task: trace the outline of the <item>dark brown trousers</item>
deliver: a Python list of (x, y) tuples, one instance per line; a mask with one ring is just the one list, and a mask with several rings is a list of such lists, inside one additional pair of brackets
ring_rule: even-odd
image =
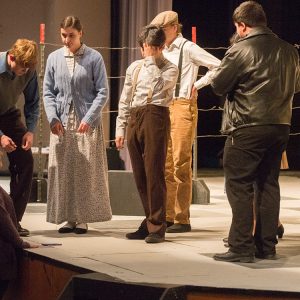
[(133, 169), (134, 176), (137, 187), (144, 209), (146, 218), (142, 223), (141, 227), (147, 227), (148, 233), (157, 233), (162, 236), (165, 236), (166, 224), (166, 193), (165, 170), (165, 164), (167, 151), (167, 147), (170, 130), (170, 126), (169, 111), (167, 107), (163, 107), (150, 104), (145, 106), (132, 109), (129, 120), (127, 133), (128, 147)]
[(27, 131), (26, 127), (24, 125), (21, 120), (21, 115), (20, 110), (16, 109), (11, 109), (6, 113), (0, 116), (0, 128), (3, 133), (14, 141), (17, 146), (16, 150), (12, 152), (7, 154), (9, 161), (9, 170), (11, 175), (10, 188), (10, 195), (13, 200), (18, 223), (22, 218), (26, 208), (26, 206), (30, 196), (32, 180), (33, 170), (33, 158), (31, 150), (26, 151), (22, 149), (22, 138)]

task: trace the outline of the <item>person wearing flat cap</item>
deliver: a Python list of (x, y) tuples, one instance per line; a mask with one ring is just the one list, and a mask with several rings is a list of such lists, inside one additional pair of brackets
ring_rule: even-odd
[(137, 231), (126, 234), (126, 238), (132, 240), (143, 240), (147, 243), (159, 243), (165, 241), (166, 219), (166, 195), (165, 166), (170, 129), (169, 106), (172, 99), (173, 90), (178, 76), (178, 68), (161, 54), (165, 43), (165, 35), (163, 29), (156, 26), (146, 26), (141, 31), (138, 37), (138, 41), (143, 59), (135, 61), (127, 68), (125, 81), (119, 103), (118, 116), (116, 122), (116, 137), (115, 142), (118, 149), (123, 148), (125, 136), (127, 136), (127, 143), (133, 169), (133, 173), (145, 214), (145, 218), (141, 223)]
[[(216, 69), (219, 65), (220, 61), (212, 55), (194, 43), (184, 38), (181, 33), (181, 25), (178, 21), (178, 14), (173, 11), (164, 11), (156, 16), (150, 24), (162, 27), (166, 36), (166, 43), (162, 54), (170, 61), (179, 67), (179, 76), (173, 94), (173, 99), (169, 107), (170, 113), (171, 127), (166, 164), (166, 169), (165, 173), (167, 188), (167, 202), (166, 213), (167, 227), (166, 232), (172, 233), (185, 232), (191, 231), (190, 218), (190, 208), (192, 197), (192, 171), (191, 167), (192, 157), (192, 147), (198, 115), (197, 112), (197, 90), (207, 85), (209, 85)], [(201, 79), (197, 81), (198, 70), (200, 66), (206, 67), (208, 71)]]

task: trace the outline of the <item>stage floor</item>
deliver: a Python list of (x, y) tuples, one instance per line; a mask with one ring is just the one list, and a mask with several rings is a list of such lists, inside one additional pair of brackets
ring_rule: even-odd
[[(143, 217), (123, 216), (113, 216), (112, 220), (108, 222), (90, 224), (88, 234), (79, 236), (74, 234), (61, 235), (57, 233), (59, 226), (47, 223), (45, 214), (46, 208), (45, 204), (29, 203), (21, 225), (31, 231), (31, 236), (27, 239), (36, 242), (59, 242), (61, 246), (39, 248), (30, 251), (53, 259), (97, 272), (103, 273), (128, 282), (157, 283), (248, 289), (300, 292), (300, 187), (300, 172), (281, 172), (280, 180), (282, 197), (281, 208), (281, 220), (285, 228), (285, 233), (277, 248), (280, 259), (275, 261), (257, 260), (251, 264), (217, 262), (212, 259), (213, 254), (228, 251), (223, 245), (222, 238), (227, 236), (231, 218), (231, 211), (224, 192), (224, 179), (221, 175), (217, 176), (209, 172), (202, 177), (210, 189), (211, 197), (209, 205), (192, 205), (191, 212), (191, 218), (192, 232), (181, 234), (166, 234), (166, 242), (159, 244), (147, 244), (143, 241), (133, 241), (125, 239), (125, 233), (135, 230)], [(3, 177), (0, 182), (3, 187), (8, 189), (8, 180)]]

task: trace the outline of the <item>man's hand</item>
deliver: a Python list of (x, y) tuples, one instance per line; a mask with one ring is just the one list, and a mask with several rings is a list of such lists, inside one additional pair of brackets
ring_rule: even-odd
[(198, 94), (198, 92), (195, 86), (192, 87), (191, 97), (190, 98), (192, 99), (197, 98)]
[(124, 146), (124, 138), (123, 136), (119, 136), (115, 138), (116, 149), (117, 148), (119, 150), (123, 148)]
[(148, 45), (149, 44), (144, 43), (143, 46), (143, 52), (142, 50), (143, 57), (154, 56), (155, 58), (161, 56), (162, 52), (162, 48), (157, 47)]
[(61, 122), (59, 121), (58, 121), (53, 124), (55, 125), (52, 125), (51, 130), (52, 133), (59, 136), (64, 134), (64, 129)]
[(3, 135), (0, 137), (1, 141), (1, 146), (4, 150), (5, 151), (9, 153), (15, 150), (16, 150), (17, 147), (13, 140), (9, 137), (5, 135)]
[(77, 130), (78, 133), (82, 133), (82, 134), (87, 132), (89, 130), (90, 126), (88, 123), (82, 122), (81, 122)]
[(33, 142), (33, 134), (32, 132), (29, 132), (25, 133), (25, 134), (22, 139), (22, 147), (25, 151), (29, 150), (32, 146)]
[(28, 249), (29, 248), (38, 248), (42, 245), (29, 241), (31, 242), (27, 241), (26, 241), (29, 245)]

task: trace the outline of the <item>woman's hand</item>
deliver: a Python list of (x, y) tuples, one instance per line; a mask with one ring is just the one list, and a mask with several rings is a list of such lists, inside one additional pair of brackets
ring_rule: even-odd
[(58, 122), (54, 123), (54, 125), (52, 125), (51, 130), (52, 133), (59, 136), (64, 134), (64, 129), (62, 123), (60, 121), (56, 121)]
[(89, 124), (85, 122), (81, 122), (77, 130), (78, 133), (83, 133), (81, 134), (88, 132), (88, 131), (90, 127), (90, 126)]

